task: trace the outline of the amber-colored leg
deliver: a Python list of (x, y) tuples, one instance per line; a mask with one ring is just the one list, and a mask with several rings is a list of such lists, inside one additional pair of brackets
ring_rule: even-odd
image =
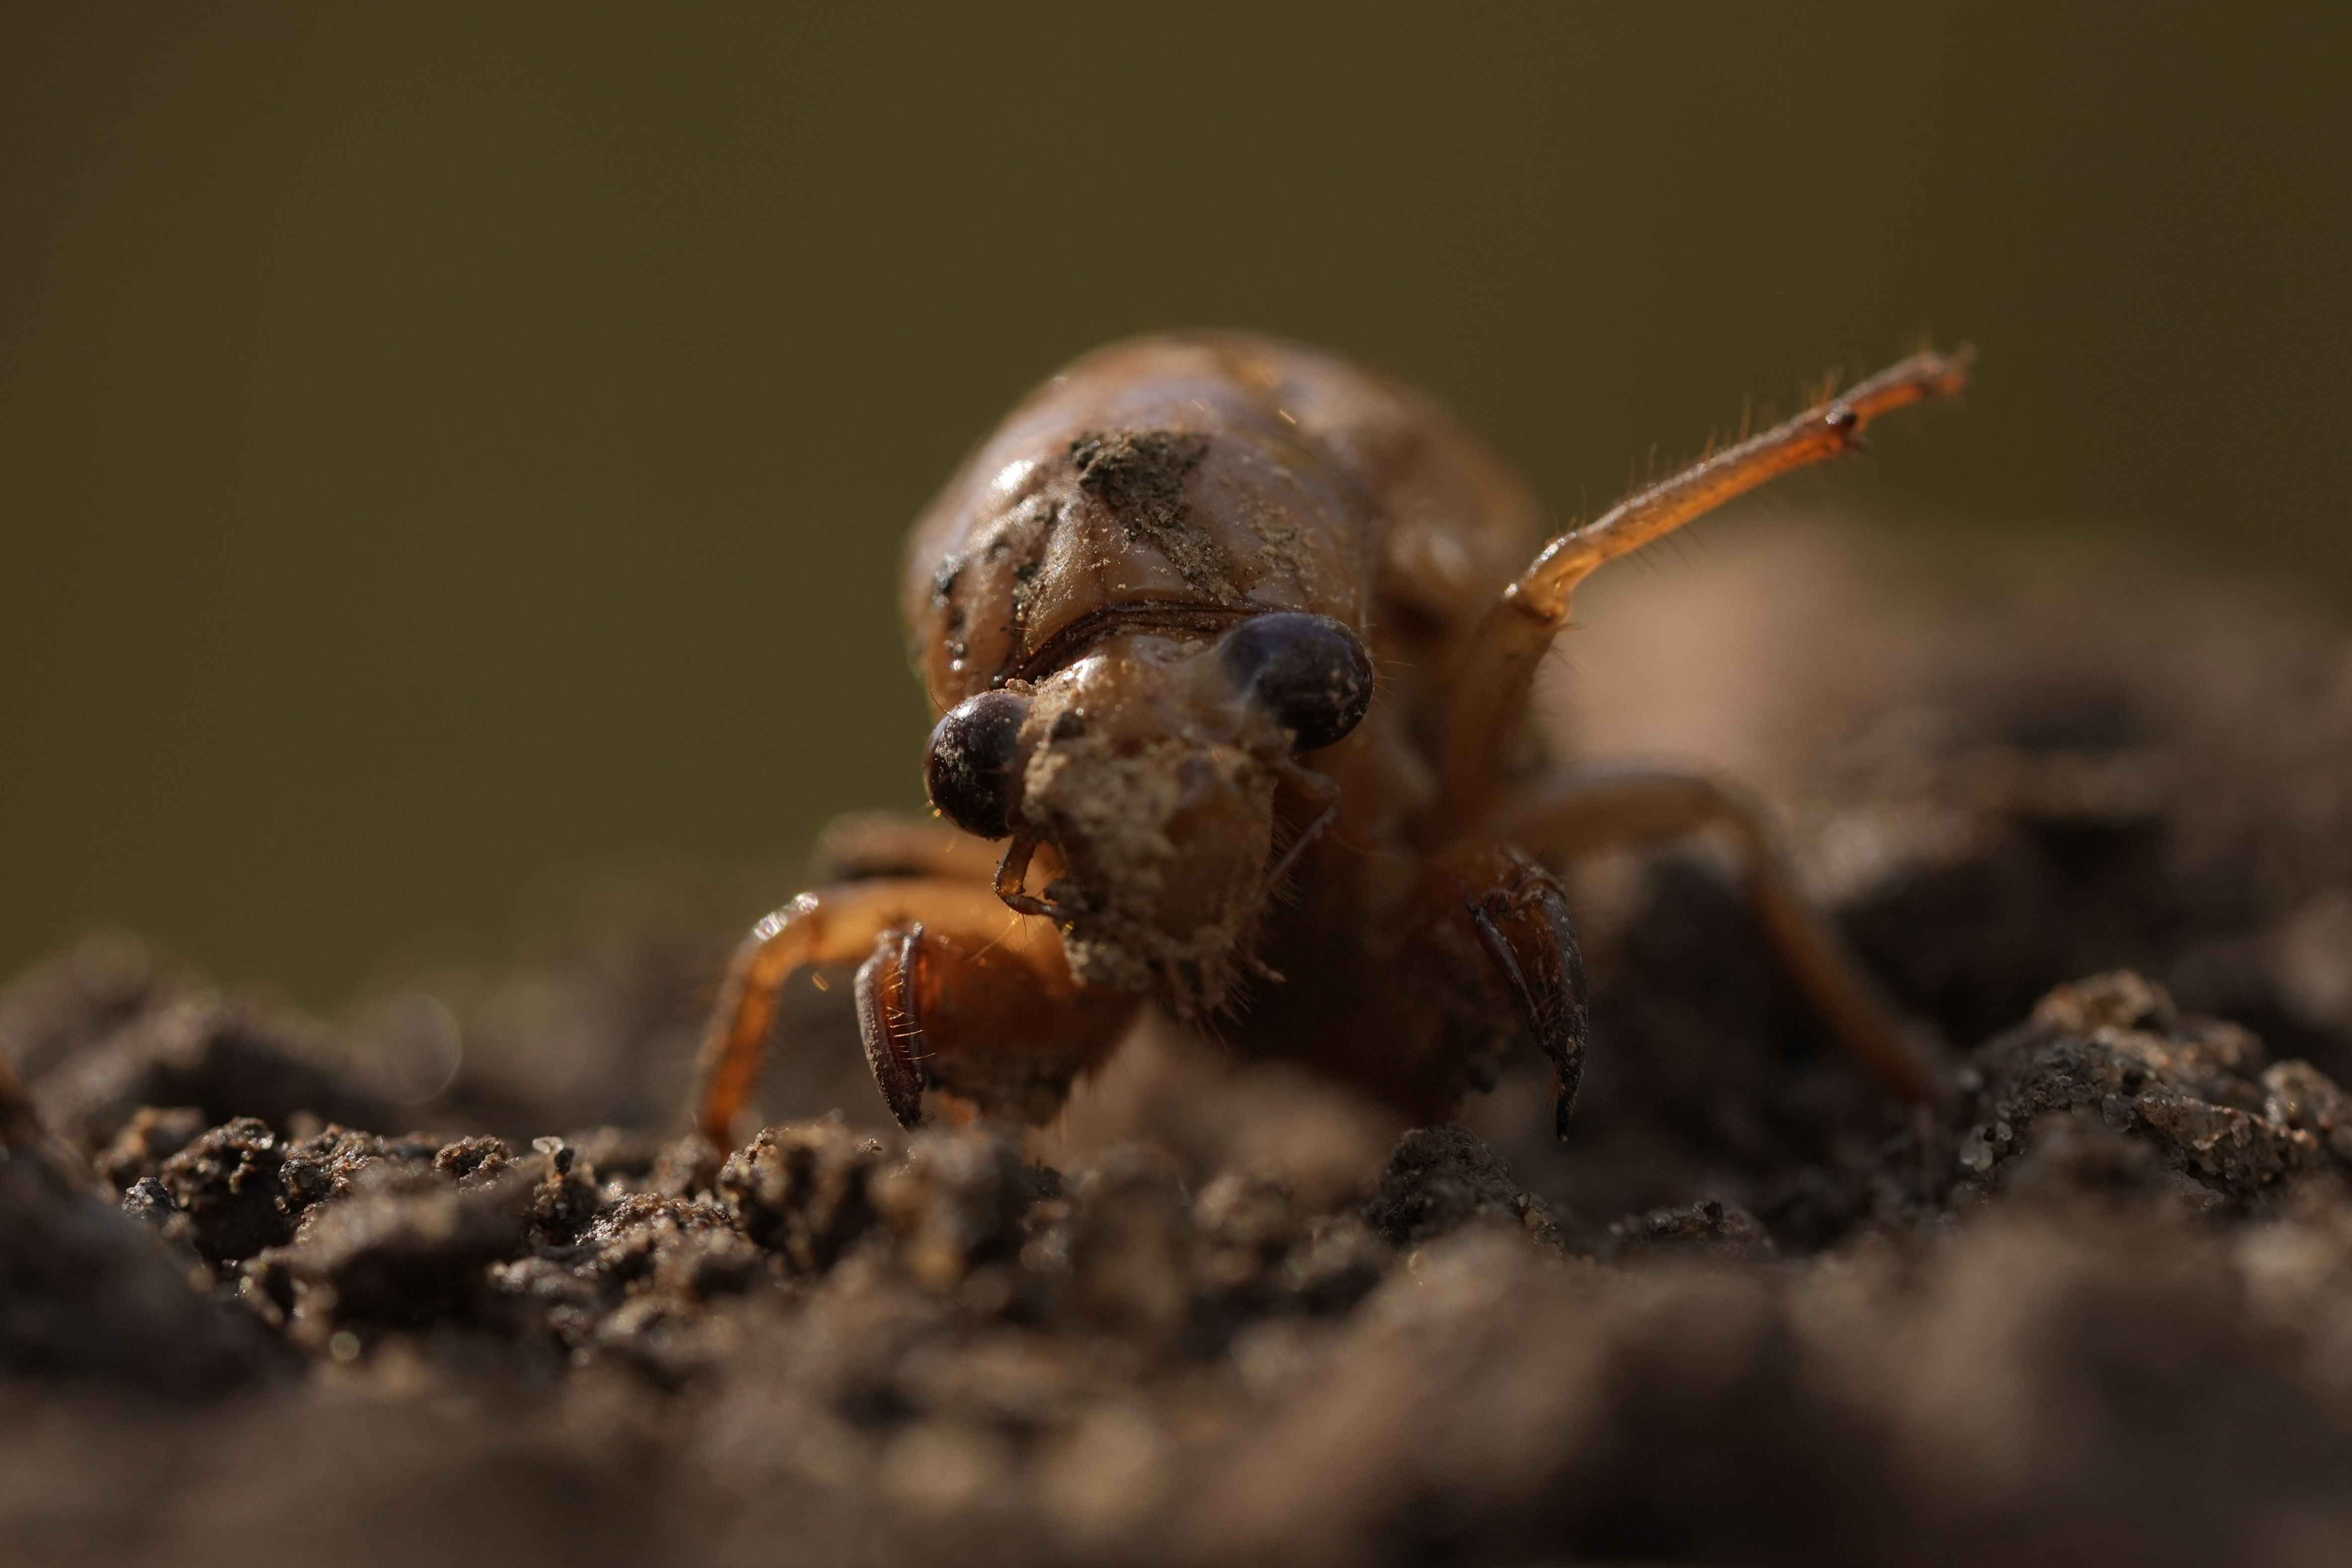
[(920, 1121), (922, 1090), (934, 1089), (969, 1110), (1043, 1124), (1059, 1112), (1076, 1079), (1098, 1064), (1124, 1034), (1143, 1002), (1139, 995), (1079, 985), (1071, 976), (1057, 933), (1047, 928), (1049, 940), (1018, 947), (919, 925), (887, 931), (857, 976), (857, 1001), (868, 1058), (893, 1113), (908, 1127)]
[(733, 1146), (734, 1123), (755, 1090), (782, 986), (802, 968), (862, 963), (858, 983), (861, 1031), (887, 1102), (903, 1123), (919, 1118), (923, 1089), (936, 1086), (988, 1110), (1050, 1116), (1073, 1079), (1114, 1045), (1139, 1004), (1136, 998), (1078, 986), (1070, 974), (1058, 932), (1050, 921), (1009, 911), (987, 882), (942, 878), (881, 878), (807, 893), (760, 921), (739, 947), (705, 1036), (693, 1110), (698, 1129), (720, 1149)]
[(1556, 539), (1504, 594), (1480, 624), (1456, 672), (1454, 699), (1441, 748), (1441, 822), (1458, 829), (1482, 814), (1494, 791), (1497, 764), (1524, 709), (1536, 669), (1569, 617), (1573, 587), (1605, 561), (1630, 552), (1787, 471), (1864, 447), (1863, 430), (1880, 416), (1931, 397), (1955, 395), (1967, 385), (1969, 351), (1951, 355), (1926, 353), (1909, 358), (1774, 428), (1700, 460), (1675, 476), (1636, 492), (1594, 521)]
[(1722, 782), (1702, 774), (1659, 770), (1624, 771), (1566, 776), (1514, 796), (1481, 823), (1481, 834), (1506, 837), (1551, 864), (1560, 864), (1601, 848), (1675, 838), (1717, 826), (1730, 830), (1747, 864), (1748, 891), (1764, 936), (1810, 1003), (1847, 1050), (1888, 1089), (1916, 1102), (1946, 1096), (1938, 1049), (1924, 1032), (1907, 1026), (1829, 922), (1800, 891), (1791, 868), (1759, 805)]

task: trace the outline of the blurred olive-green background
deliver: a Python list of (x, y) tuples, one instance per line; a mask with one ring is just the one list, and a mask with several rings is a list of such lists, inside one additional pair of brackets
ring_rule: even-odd
[(1654, 443), (1668, 456), (1829, 366), (1883, 363), (1931, 331), (1983, 348), (1979, 389), (1964, 412), (1908, 423), (1818, 490), (1909, 529), (2106, 529), (2352, 605), (2352, 534), (2343, 494), (2352, 31), (2319, 5), (2175, 19), (2126, 6), (1130, 7), (871, 9), (811, 21), (780, 6), (12, 6), (0, 44), (0, 972), (104, 920), (143, 929), (229, 978), (271, 977), (331, 1008), (396, 954), (495, 956), (529, 887), (601, 867), (793, 868), (820, 819), (843, 807), (915, 804), (925, 709), (907, 672), (891, 603), (898, 543), (910, 516), (1013, 397), (1066, 357), (1108, 337), (1165, 325), (1232, 323), (1339, 345), (1425, 382), (1526, 467), (1560, 515), (1611, 499)]

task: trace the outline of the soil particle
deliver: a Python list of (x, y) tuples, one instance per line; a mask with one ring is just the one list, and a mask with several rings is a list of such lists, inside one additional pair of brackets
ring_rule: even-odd
[(154, 1226), (170, 1239), (186, 1242), (193, 1252), (194, 1229), (170, 1191), (160, 1179), (151, 1176), (140, 1179), (124, 1192), (121, 1206), (122, 1214)]
[(1498, 1226), (1521, 1232), (1550, 1247), (1562, 1246), (1559, 1227), (1544, 1201), (1515, 1184), (1507, 1165), (1490, 1148), (1465, 1128), (1450, 1125), (1406, 1131), (1381, 1175), (1378, 1193), (1367, 1205), (1364, 1216), (1372, 1228), (1395, 1246), (1409, 1247), (1475, 1223)]
[(923, 1131), (911, 1140), (905, 1161), (896, 1168), (880, 1173), (871, 1186), (871, 1202), (895, 1239), (902, 1264), (917, 1284), (940, 1293), (957, 1288), (975, 1267), (1008, 1258), (1018, 1252), (1026, 1237), (1024, 1226), (1033, 1199), (1055, 1194), (1060, 1185), (1057, 1175), (1026, 1166), (1019, 1141), (1003, 1128), (978, 1127)]
[(163, 1164), (160, 1180), (177, 1210), (191, 1221), (197, 1252), (215, 1264), (242, 1260), (290, 1238), (294, 1223), (279, 1183), (285, 1152), (267, 1125), (255, 1118), (241, 1118), (202, 1134)]
[(581, 1157), (578, 1149), (562, 1138), (551, 1136), (534, 1140), (534, 1148), (542, 1159), (540, 1180), (531, 1187), (528, 1217), (533, 1237), (544, 1244), (561, 1245), (575, 1241), (593, 1221), (603, 1203), (593, 1163)]
[(1678, 1208), (1660, 1209), (1619, 1220), (1610, 1226), (1612, 1258), (1622, 1259), (1677, 1251), (1696, 1257), (1739, 1261), (1757, 1261), (1773, 1257), (1778, 1250), (1765, 1228), (1743, 1209), (1709, 1197)]
[(99, 1174), (118, 1189), (129, 1189), (133, 1184), (157, 1175), (163, 1162), (184, 1149), (207, 1129), (207, 1119), (200, 1107), (163, 1108), (142, 1106), (95, 1163)]
[(837, 1115), (817, 1122), (762, 1131), (749, 1146), (730, 1158), (717, 1178), (717, 1192), (730, 1221), (750, 1239), (782, 1255), (797, 1271), (820, 1272), (831, 1267), (843, 1249), (877, 1223), (868, 1187), (884, 1161), (879, 1142), (854, 1135)]
[[(2291, 1180), (2341, 1168), (2331, 1141), (2345, 1104), (2342, 1090), (2306, 1062), (2267, 1064), (2260, 1040), (2234, 1024), (2180, 1016), (2164, 990), (2132, 972), (2117, 972), (2060, 987), (2043, 999), (2027, 1024), (1986, 1044), (1969, 1061), (1969, 1080), (1979, 1085), (1957, 1152), (1955, 1203), (1969, 1202), (2018, 1173), (2013, 1159), (2034, 1144), (2038, 1130), (2053, 1117), (2098, 1123), (2147, 1145), (2177, 1191), (2203, 1205), (2253, 1210), (2270, 1206)], [(2046, 1186), (2058, 1144), (2045, 1145), (2033, 1170)]]
[(436, 1151), (432, 1168), (463, 1185), (492, 1180), (513, 1166), (512, 1152), (503, 1141), (493, 1137), (463, 1137)]
[(716, 1207), (637, 1194), (612, 1204), (572, 1248), (535, 1250), (489, 1268), (489, 1284), (511, 1307), (504, 1319), (526, 1335), (543, 1335), (585, 1366), (604, 1358), (648, 1375), (669, 1389), (712, 1371), (713, 1351), (705, 1335), (709, 1303), (782, 1278), (775, 1258), (730, 1227)]
[(478, 1309), (488, 1265), (514, 1255), (529, 1234), (543, 1188), (522, 1170), (470, 1191), (385, 1164), (364, 1173), (346, 1200), (319, 1205), (292, 1243), (260, 1258), (260, 1269), (291, 1279), (294, 1306), (286, 1328), (297, 1346), (328, 1350), (337, 1330), (415, 1323)]

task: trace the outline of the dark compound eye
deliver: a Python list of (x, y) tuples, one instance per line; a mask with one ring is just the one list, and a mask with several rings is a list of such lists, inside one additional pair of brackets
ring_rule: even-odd
[(933, 731), (926, 757), (925, 780), (930, 803), (957, 826), (984, 838), (1003, 838), (1010, 834), (1009, 815), (1016, 785), (1020, 731), (1029, 709), (1029, 698), (1010, 691), (993, 690), (971, 698), (944, 715)]
[(1361, 720), (1372, 695), (1373, 673), (1370, 656), (1361, 639), (1345, 624), (1331, 618), (1302, 613), (1273, 613), (1247, 619), (1227, 634), (1218, 652), (1234, 684), (1253, 693), (1295, 737), (1295, 750), (1305, 753), (1342, 740)]

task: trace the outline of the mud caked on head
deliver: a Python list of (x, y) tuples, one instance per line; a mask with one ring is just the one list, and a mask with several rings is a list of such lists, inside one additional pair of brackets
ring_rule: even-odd
[(1335, 619), (1294, 612), (1247, 617), (1216, 638), (1150, 633), (1115, 635), (1048, 678), (977, 695), (950, 711), (934, 731), (925, 773), (934, 805), (968, 832), (1051, 847), (1062, 871), (1045, 889), (1045, 907), (1063, 923), (1066, 948), (1076, 976), (1087, 984), (1153, 994), (1180, 1016), (1199, 1016), (1225, 1005), (1265, 900), (1276, 847), (1276, 797), (1286, 781), (1329, 786), (1294, 758), (1343, 739), (1363, 716), (1372, 691), (1370, 658), (1356, 632)]

